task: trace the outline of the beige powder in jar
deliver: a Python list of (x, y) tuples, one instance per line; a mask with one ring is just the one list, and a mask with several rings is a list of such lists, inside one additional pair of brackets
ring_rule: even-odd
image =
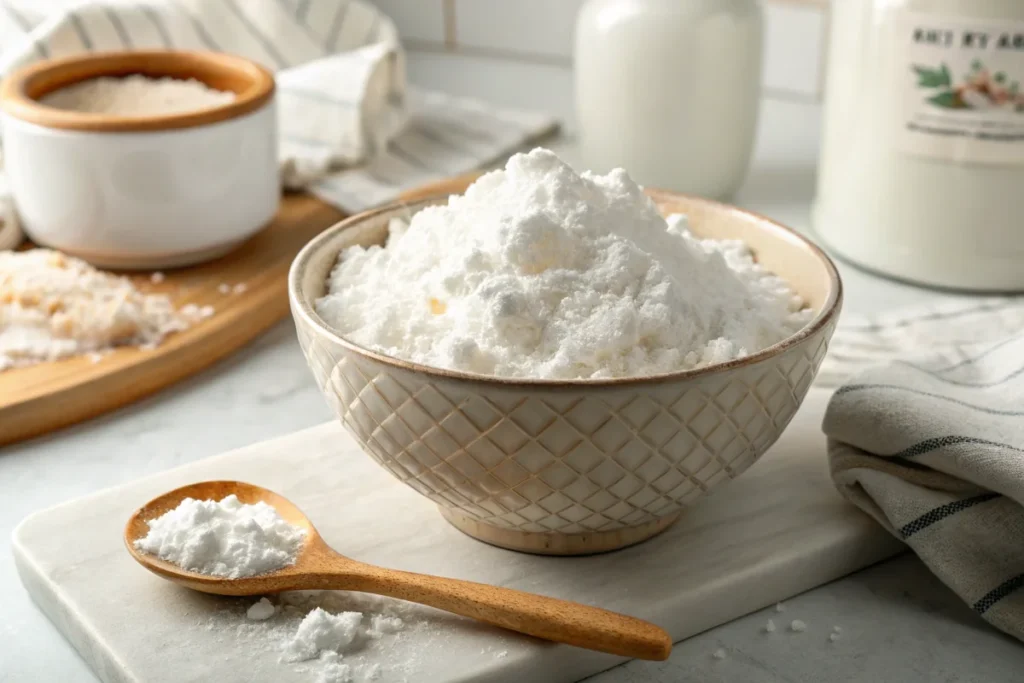
[(195, 79), (153, 78), (138, 74), (123, 77), (102, 77), (86, 80), (60, 89), (46, 95), (40, 100), (42, 104), (59, 109), (87, 113), (138, 117), (188, 112), (221, 106), (235, 101), (235, 93), (214, 89)]

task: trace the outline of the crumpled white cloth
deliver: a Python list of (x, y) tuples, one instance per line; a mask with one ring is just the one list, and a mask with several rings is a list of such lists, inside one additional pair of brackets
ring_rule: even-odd
[[(282, 182), (290, 188), (304, 188), (347, 212), (358, 211), (395, 198), (402, 191), (430, 181), (475, 169), (554, 129), (555, 121), (547, 116), (501, 109), (437, 93), (410, 92), (405, 80), (405, 59), (393, 21), (364, 0), (121, 0), (102, 2), (71, 0), (0, 0), (0, 77), (21, 66), (42, 59), (92, 52), (158, 48), (212, 50), (238, 54), (252, 59), (276, 72)], [(0, 182), (0, 248), (14, 248), (22, 239), (4, 182)]]

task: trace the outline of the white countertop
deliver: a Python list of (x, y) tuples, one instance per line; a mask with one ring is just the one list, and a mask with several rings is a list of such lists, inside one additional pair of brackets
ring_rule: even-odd
[[(85, 424), (0, 450), (0, 682), (91, 682), (97, 680), (42, 614), (36, 610), (19, 584), (9, 549), (9, 535), (19, 521), (33, 511), (174, 466), (332, 419), (296, 344), (291, 321), (285, 321), (228, 361), (155, 397)], [(922, 681), (991, 682), (1017, 680), (1024, 665), (1024, 647), (987, 626), (910, 556), (904, 556), (795, 598), (781, 615), (771, 610), (732, 622), (677, 645), (671, 660), (660, 664), (633, 662), (590, 679), (596, 683), (739, 681), (754, 683), (777, 681)], [(765, 101), (752, 173), (736, 202), (802, 230), (808, 229), (817, 151), (819, 107), (813, 103)], [(411, 54), (409, 75), (413, 83), (510, 105), (551, 111), (567, 121), (571, 118), (571, 74), (563, 68), (439, 54)], [(947, 296), (879, 279), (840, 264), (847, 291), (847, 312), (865, 313), (931, 301)], [(808, 623), (808, 632), (767, 639), (761, 629), (770, 617), (781, 628), (797, 617)], [(551, 144), (571, 162), (577, 159), (570, 134)], [(834, 644), (827, 636), (836, 624), (844, 630)], [(720, 646), (728, 651), (724, 661), (710, 656)]]

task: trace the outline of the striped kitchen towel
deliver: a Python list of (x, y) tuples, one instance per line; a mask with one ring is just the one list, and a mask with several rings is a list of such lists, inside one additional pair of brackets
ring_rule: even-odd
[(938, 362), (954, 363), (971, 357), (990, 343), (1013, 335), (1024, 328), (1024, 297), (947, 297), (934, 304), (891, 311), (871, 316), (843, 315), (815, 381), (818, 387), (838, 387), (853, 376), (874, 366), (883, 365), (900, 358), (927, 354), (935, 356)]
[[(824, 422), (832, 475), (839, 491), (900, 539), (904, 540), (936, 575), (991, 624), (1024, 641), (1024, 431), (1024, 334), (1018, 334), (963, 354), (962, 348), (937, 349), (912, 360), (898, 360), (861, 373), (837, 389), (828, 407)], [(964, 308), (967, 317), (975, 314)]]
[[(290, 188), (304, 188), (349, 213), (393, 199), (405, 189), (485, 165), (555, 129), (555, 121), (550, 116), (486, 106), (476, 101), (408, 88), (405, 78), (405, 60), (395, 25), (371, 3), (357, 0), (59, 0), (0, 0), (0, 76), (33, 61), (87, 52), (162, 48), (224, 51), (246, 56), (277, 72), (282, 181)], [(13, 248), (21, 239), (11, 202), (0, 179), (0, 248)]]

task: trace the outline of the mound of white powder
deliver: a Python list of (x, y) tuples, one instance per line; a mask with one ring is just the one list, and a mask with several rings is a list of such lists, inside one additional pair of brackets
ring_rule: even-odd
[(639, 186), (620, 168), (604, 176), (576, 172), (547, 149), (512, 156), (505, 169), (485, 174), (461, 196), (453, 196), (447, 205), (423, 209), (408, 224), (393, 220), (387, 245), (345, 249), (329, 278), (328, 294), (316, 302), (316, 310), (325, 322), (351, 341), (389, 355), (427, 365), (488, 375), (539, 378), (603, 378), (651, 375), (700, 367), (741, 357), (772, 345), (802, 328), (812, 315), (784, 281), (761, 268), (741, 242), (696, 239), (687, 231), (685, 216), (665, 220)]
[(191, 571), (214, 576), (237, 578), (260, 575), (294, 564), (299, 550), (306, 536), (306, 531), (285, 521), (273, 507), (264, 503), (244, 504), (233, 494), (219, 501), (185, 498), (176, 508), (149, 522), (149, 534), (135, 542), (136, 548)]

